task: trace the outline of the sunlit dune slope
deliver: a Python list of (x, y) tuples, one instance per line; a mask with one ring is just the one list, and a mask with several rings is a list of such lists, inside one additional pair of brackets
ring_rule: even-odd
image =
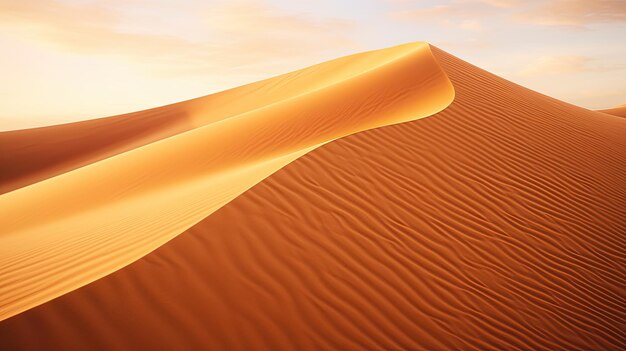
[(622, 105), (617, 107), (609, 109), (599, 110), (599, 112), (601, 112), (617, 116), (622, 117), (626, 117), (626, 105)]
[[(360, 131), (429, 116), (446, 107), (453, 99), (454, 91), (450, 82), (433, 57), (427, 44), (417, 43), (347, 57), (217, 95), (147, 112), (137, 117), (149, 122), (157, 111), (172, 110), (174, 120), (135, 142), (119, 142), (126, 149), (139, 143), (144, 145), (10, 192), (0, 195), (0, 282), (0, 319), (6, 318), (91, 282), (136, 260), (188, 228), (272, 173), (303, 154), (325, 143)], [(105, 153), (94, 149), (76, 158), (66, 168), (71, 169), (87, 159), (104, 157)], [(150, 143), (154, 138), (188, 128), (192, 129)], [(114, 136), (119, 126), (105, 126), (102, 131)], [(58, 130), (69, 129), (73, 126), (59, 126)], [(179, 111), (187, 109), (183, 119)], [(70, 152), (59, 145), (62, 153)], [(57, 171), (65, 166), (49, 168)], [(69, 143), (80, 143), (72, 138)]]
[(186, 113), (177, 106), (167, 106), (162, 108), (113, 117), (55, 126), (6, 132), (0, 132), (0, 194), (8, 192), (114, 155), (145, 144), (189, 129), (191, 125), (186, 117)]
[(235, 349), (450, 350), (618, 350), (626, 343), (626, 229), (625, 120), (568, 105), (500, 79), (435, 48), (433, 52), (452, 82), (457, 95), (451, 106), (431, 118), (367, 131), (331, 142), (294, 161), (151, 254), (102, 279), (0, 323), (0, 340), (11, 349), (87, 349), (94, 345), (109, 349)]
[[(348, 56), (269, 79), (196, 99), (148, 110), (112, 117), (54, 126), (6, 132), (0, 132), (0, 194), (46, 179), (135, 148), (186, 131), (281, 102), (322, 89), (326, 90), (338, 83), (362, 74), (370, 70), (380, 68), (402, 56), (413, 53), (416, 48), (425, 44), (416, 43), (389, 49)], [(423, 78), (437, 78), (421, 69), (414, 73), (427, 74)]]

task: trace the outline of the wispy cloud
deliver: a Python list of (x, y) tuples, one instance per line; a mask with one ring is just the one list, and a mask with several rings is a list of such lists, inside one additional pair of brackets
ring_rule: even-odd
[(400, 9), (394, 10), (389, 13), (389, 16), (396, 19), (421, 21), (442, 23), (446, 23), (459, 17), (476, 20), (476, 19), (485, 17), (491, 14), (497, 13), (497, 7), (486, 1), (475, 1), (453, 0), (431, 6), (420, 6), (420, 3), (407, 2), (402, 4), (410, 6), (404, 6)]
[(567, 26), (580, 27), (593, 24), (612, 23), (626, 23), (626, 1), (622, 0), (551, 0), (547, 1), (541, 1), (534, 7), (528, 10), (515, 14), (515, 18), (520, 21), (533, 24), (552, 26)]
[(503, 8), (509, 8), (518, 5), (522, 4), (522, 0), (482, 0), (478, 2), (480, 2), (488, 4), (496, 7)]
[(425, 6), (421, 2), (408, 0), (400, 1), (391, 1), (402, 8), (389, 13), (394, 18), (404, 20), (415, 20), (433, 22), (447, 25), (456, 19), (474, 20), (497, 16), (515, 20), (519, 23), (532, 25), (581, 27), (592, 24), (613, 23), (626, 23), (626, 1), (622, 0), (529, 0), (525, 1), (511, 0), (450, 0), (443, 2), (439, 2), (435, 5)]
[(354, 50), (359, 45), (349, 35), (356, 25), (353, 21), (331, 18), (318, 19), (304, 14), (286, 12), (277, 10), (260, 1), (243, 0), (245, 1), (231, 1), (211, 9), (204, 20), (210, 32), (217, 34), (219, 38), (217, 42), (221, 47), (222, 51), (231, 52), (243, 55), (234, 59), (241, 62), (246, 61), (251, 64), (257, 60), (270, 59), (276, 61), (288, 60), (292, 61), (304, 56), (316, 55), (337, 50)]
[(537, 76), (550, 75), (575, 74), (589, 72), (603, 72), (621, 70), (626, 69), (626, 64), (622, 63), (601, 61), (592, 57), (575, 55), (557, 55), (553, 56), (542, 56), (532, 62), (522, 70), (520, 74), (524, 76)]
[[(85, 3), (70, 3), (58, 0), (0, 0), (0, 26), (6, 34), (73, 52), (88, 54), (122, 56), (129, 59), (157, 64), (161, 63), (179, 73), (184, 71), (195, 72), (210, 69), (255, 66), (277, 62), (287, 54), (292, 62), (310, 56), (314, 56), (338, 49), (354, 49), (357, 45), (346, 35), (355, 25), (349, 21), (331, 18), (318, 19), (306, 14), (287, 12), (270, 6), (259, 0), (220, 1), (209, 6), (201, 1), (190, 3), (185, 8), (187, 20), (197, 21), (193, 35), (189, 38), (160, 30), (133, 31), (129, 29), (127, 14), (116, 11), (115, 2), (100, 1)], [(147, 27), (154, 26), (148, 17), (135, 16), (132, 20), (142, 22)]]
[(503, 10), (517, 4), (517, 0), (449, 0), (444, 2), (440, 2), (435, 5), (425, 6), (421, 2), (408, 0), (401, 2), (393, 2), (396, 8), (388, 13), (388, 16), (393, 19), (408, 22), (413, 22), (417, 24), (434, 24), (439, 26), (467, 31), (478, 32), (482, 32), (487, 21), (503, 14)]
[(68, 49), (89, 53), (123, 53), (130, 55), (159, 54), (159, 46), (174, 47), (178, 49), (185, 46), (185, 41), (178, 39), (154, 35), (127, 33), (116, 28), (120, 22), (120, 16), (115, 12), (97, 3), (81, 4), (70, 3), (54, 0), (26, 0), (20, 1), (0, 0), (0, 16), (5, 33), (31, 40), (39, 41), (48, 45), (54, 45)]

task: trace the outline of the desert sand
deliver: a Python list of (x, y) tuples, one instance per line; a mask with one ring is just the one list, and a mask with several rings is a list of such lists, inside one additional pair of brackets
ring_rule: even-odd
[(626, 117), (626, 105), (622, 105), (614, 108), (609, 109), (599, 110), (601, 112), (613, 115), (622, 117)]
[[(26, 158), (31, 151), (43, 170), (34, 170), (37, 177), (50, 176), (44, 180), (3, 194), (0, 198), (0, 207), (5, 209), (0, 215), (0, 280), (7, 282), (0, 286), (0, 318), (5, 318), (84, 285), (133, 262), (182, 232), (289, 162), (324, 143), (364, 130), (424, 117), (442, 110), (453, 100), (454, 92), (450, 82), (433, 57), (427, 44), (416, 43), (363, 54), (330, 62), (269, 80), (255, 86), (227, 92), (226, 96), (208, 97), (209, 104), (216, 99), (227, 105), (239, 104), (238, 95), (248, 94), (247, 111), (231, 115), (232, 108), (212, 111), (194, 107), (198, 100), (176, 105), (174, 123), (164, 123), (139, 141), (146, 144), (76, 169), (84, 159), (105, 157), (100, 144), (82, 149), (80, 145), (68, 146), (63, 141), (54, 144), (62, 155), (76, 149), (79, 154), (66, 165), (69, 171), (53, 177), (59, 167), (50, 167), (40, 160), (41, 150), (20, 152)], [(171, 127), (179, 122), (182, 108), (194, 112), (185, 116), (199, 126), (151, 143), (156, 137), (185, 127)], [(110, 137), (121, 136), (118, 144), (101, 135), (98, 140), (128, 148), (127, 134), (109, 132)], [(119, 127), (119, 119), (114, 118), (110, 126), (97, 128), (101, 133)], [(137, 116), (150, 122), (159, 110)], [(55, 142), (59, 140), (57, 130), (71, 127), (52, 127)], [(68, 143), (76, 144), (88, 137), (70, 139)], [(247, 94), (250, 89), (264, 92)], [(22, 177), (32, 179), (29, 172)]]
[[(22, 151), (24, 160), (35, 159), (33, 168), (13, 172), (0, 206), (9, 210), (0, 214), (0, 280), (1, 312), (0, 342), (9, 349), (182, 349), (503, 350), (616, 350), (626, 344), (626, 221), (626, 119), (573, 106), (518, 86), (424, 44), (413, 44), (333, 61), (271, 80), (188, 102), (201, 112), (174, 114), (137, 138), (122, 136), (117, 146), (105, 137), (101, 145), (87, 146), (67, 164), (48, 162), (36, 152)], [(114, 134), (107, 121), (150, 125), (154, 110), (144, 112), (145, 122), (128, 122), (143, 118), (115, 117), (99, 121), (101, 130)], [(247, 101), (245, 107), (200, 108), (203, 100), (220, 99), (217, 105)], [(84, 141), (64, 134), (59, 125), (54, 139), (80, 146)]]

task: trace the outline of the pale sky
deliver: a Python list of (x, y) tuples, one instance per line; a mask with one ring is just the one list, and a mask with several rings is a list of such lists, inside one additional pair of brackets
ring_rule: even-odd
[(415, 41), (426, 41), (482, 68), (529, 88), (571, 103), (594, 109), (626, 104), (626, 0), (368, 0), (352, 1), (330, 0), (152, 0), (0, 0), (0, 131), (69, 122), (130, 112), (197, 97), (286, 72), (348, 54)]

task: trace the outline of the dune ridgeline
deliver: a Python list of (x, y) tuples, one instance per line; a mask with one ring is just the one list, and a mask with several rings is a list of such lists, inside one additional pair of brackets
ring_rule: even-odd
[(12, 350), (156, 349), (441, 350), (612, 350), (625, 345), (626, 320), (626, 120), (614, 111), (591, 111), (547, 97), (490, 74), (426, 43), (414, 43), (340, 58), (291, 73), (189, 101), (129, 114), (70, 124), (0, 133), (0, 343)]

